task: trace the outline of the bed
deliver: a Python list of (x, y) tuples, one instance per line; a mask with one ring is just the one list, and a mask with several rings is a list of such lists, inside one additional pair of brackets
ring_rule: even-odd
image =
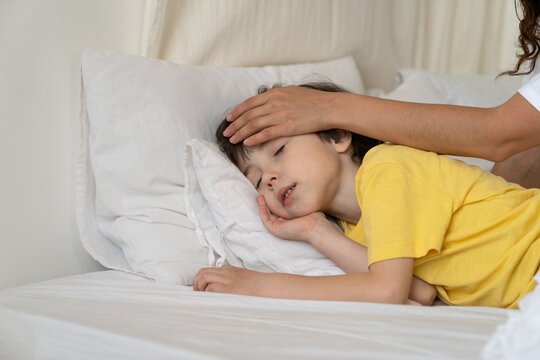
[[(514, 28), (512, 8), (502, 0), (482, 5), (456, 1), (430, 5), (420, 1), (196, 1), (147, 0), (139, 56), (89, 49), (81, 55), (81, 145), (76, 177), (77, 224), (81, 241), (90, 255), (110, 270), (62, 278), (0, 291), (0, 359), (185, 359), (304, 358), (450, 359), (535, 358), (540, 343), (539, 292), (532, 293), (519, 311), (480, 307), (393, 305), (364, 303), (271, 299), (234, 295), (193, 292), (191, 282), (200, 267), (234, 265), (260, 271), (276, 271), (309, 275), (335, 275), (343, 272), (311, 246), (273, 238), (259, 221), (252, 187), (212, 144), (214, 128), (232, 107), (255, 93), (258, 86), (331, 80), (353, 92), (399, 100), (493, 107), (507, 100), (519, 86), (519, 79), (496, 78), (506, 48), (501, 40)], [(493, 164), (482, 159), (460, 158), (489, 172)], [(448, 34), (467, 41), (454, 42)], [(482, 47), (489, 57), (477, 52)]]
[(372, 358), (385, 359), (477, 359), (490, 335), (506, 318), (506, 310), (491, 308), (458, 308), (445, 306), (425, 307), (342, 302), (282, 300), (222, 294), (194, 293), (190, 287), (153, 282), (138, 276), (110, 270), (48, 281), (3, 291), (0, 295), (0, 355), (2, 359), (206, 359), (273, 359), (277, 358), (344, 359)]

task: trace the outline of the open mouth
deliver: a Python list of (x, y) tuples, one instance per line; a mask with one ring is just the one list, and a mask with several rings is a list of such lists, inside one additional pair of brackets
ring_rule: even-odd
[(292, 196), (296, 186), (296, 184), (290, 185), (292, 186), (282, 188), (279, 192), (279, 197), (281, 201), (284, 206), (288, 204), (292, 201), (293, 196)]

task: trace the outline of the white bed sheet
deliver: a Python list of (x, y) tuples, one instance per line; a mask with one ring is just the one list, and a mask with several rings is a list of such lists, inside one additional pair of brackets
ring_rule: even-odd
[(232, 295), (194, 292), (190, 287), (156, 283), (138, 276), (111, 270), (69, 277), (0, 291), (0, 359), (294, 359), (469, 359), (479, 359), (482, 348), (496, 327), (505, 321), (510, 310), (486, 308), (436, 306), (431, 307), (344, 302), (284, 300)]

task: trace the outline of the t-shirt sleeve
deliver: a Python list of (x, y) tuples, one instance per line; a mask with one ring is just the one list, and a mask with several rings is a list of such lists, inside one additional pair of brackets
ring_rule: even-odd
[(518, 90), (521, 95), (539, 111), (540, 111), (540, 71), (531, 77), (527, 82), (523, 84), (521, 88)]
[(363, 224), (368, 246), (368, 260), (369, 264), (388, 259), (404, 257), (419, 258), (440, 252), (453, 211), (452, 197), (430, 182), (420, 176), (411, 174), (401, 163), (383, 163), (375, 166), (365, 171), (357, 189), (361, 207)]

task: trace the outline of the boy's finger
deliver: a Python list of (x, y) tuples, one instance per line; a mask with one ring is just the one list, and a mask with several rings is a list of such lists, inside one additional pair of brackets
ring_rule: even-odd
[(196, 291), (204, 291), (204, 285), (202, 281), (200, 280), (203, 278), (204, 274), (208, 272), (209, 270), (209, 268), (203, 268), (199, 270), (199, 271), (196, 275), (193, 281), (193, 290)]
[(213, 283), (223, 281), (223, 275), (221, 274), (219, 269), (211, 268), (204, 268), (206, 269), (201, 269), (195, 278), (193, 286), (195, 291), (207, 291), (208, 286)]
[(274, 226), (277, 219), (277, 217), (273, 214), (271, 212), (267, 206), (262, 196), (258, 196), (257, 200), (259, 207), (259, 214), (264, 226), (269, 230), (271, 231)]
[(266, 203), (264, 197), (265, 196), (259, 195), (258, 195), (256, 199), (257, 202), (259, 206), (263, 206), (263, 207), (267, 208)]
[(269, 211), (267, 207), (263, 197), (262, 196), (258, 196), (257, 198), (259, 213), (260, 217), (263, 222), (264, 225), (266, 226), (270, 219), (269, 215)]

